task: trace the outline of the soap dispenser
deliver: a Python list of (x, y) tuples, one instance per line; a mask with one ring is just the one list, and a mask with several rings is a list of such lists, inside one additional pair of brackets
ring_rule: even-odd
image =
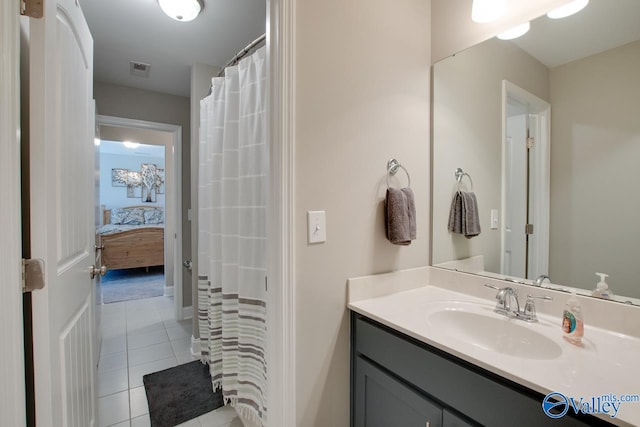
[(600, 276), (600, 282), (597, 283), (597, 286), (592, 293), (592, 296), (605, 299), (612, 299), (613, 295), (605, 279), (610, 276), (603, 273), (596, 273), (596, 275)]
[(564, 338), (574, 345), (581, 345), (583, 334), (584, 336), (584, 325), (582, 308), (574, 290), (572, 291), (572, 295), (567, 302), (563, 314), (562, 323), (562, 327), (564, 334)]

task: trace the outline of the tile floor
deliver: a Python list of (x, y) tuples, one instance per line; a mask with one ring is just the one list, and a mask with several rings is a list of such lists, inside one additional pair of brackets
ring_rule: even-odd
[[(103, 339), (98, 368), (99, 427), (150, 427), (146, 395), (142, 380), (143, 375), (165, 369), (194, 360), (190, 353), (192, 320), (175, 321), (173, 297), (158, 297), (154, 298), (107, 304), (102, 306), (102, 319), (101, 330)], [(179, 425), (182, 427), (243, 427), (233, 408), (224, 407)]]

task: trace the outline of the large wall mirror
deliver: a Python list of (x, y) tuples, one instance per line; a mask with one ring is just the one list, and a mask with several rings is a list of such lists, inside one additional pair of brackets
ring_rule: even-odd
[[(592, 0), (584, 10), (563, 19), (550, 19), (545, 15), (531, 22), (530, 31), (522, 37), (507, 41), (493, 38), (435, 64), (433, 74), (433, 187), (432, 262), (434, 266), (531, 283), (542, 275), (550, 276), (553, 287), (574, 287), (589, 295), (599, 280), (595, 273), (604, 273), (617, 301), (640, 303), (640, 0)], [(452, 203), (458, 190), (476, 195), (480, 235), (474, 236), (449, 231)], [(455, 220), (475, 222), (467, 208), (467, 214)], [(455, 176), (459, 167), (465, 175)]]

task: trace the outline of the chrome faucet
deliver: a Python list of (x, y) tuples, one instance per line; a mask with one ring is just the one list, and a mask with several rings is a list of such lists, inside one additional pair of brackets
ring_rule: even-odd
[(551, 280), (549, 276), (545, 274), (540, 274), (533, 283), (534, 286), (541, 287), (545, 280), (548, 280), (550, 284), (551, 282)]
[[(529, 322), (538, 322), (535, 305), (535, 298), (547, 300), (552, 300), (552, 298), (547, 296), (536, 296), (528, 294), (524, 310), (520, 312), (520, 308), (517, 294), (514, 288), (508, 287), (500, 288), (486, 283), (485, 286), (499, 291), (496, 296), (497, 303), (494, 311), (499, 314)], [(515, 303), (515, 310), (513, 307), (513, 303)]]
[[(498, 290), (498, 294), (496, 296), (497, 302), (496, 311), (508, 315), (511, 313), (515, 314), (520, 312), (520, 308), (517, 293), (513, 288), (509, 287), (505, 287)], [(515, 303), (515, 309), (516, 310), (512, 309), (513, 304), (511, 303)]]

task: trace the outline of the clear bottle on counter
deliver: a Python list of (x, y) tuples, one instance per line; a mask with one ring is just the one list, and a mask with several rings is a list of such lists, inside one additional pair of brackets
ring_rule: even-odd
[(575, 290), (572, 295), (566, 303), (562, 318), (562, 327), (565, 339), (571, 343), (577, 345), (581, 345), (584, 332), (584, 321), (582, 308), (580, 303), (576, 296)]

